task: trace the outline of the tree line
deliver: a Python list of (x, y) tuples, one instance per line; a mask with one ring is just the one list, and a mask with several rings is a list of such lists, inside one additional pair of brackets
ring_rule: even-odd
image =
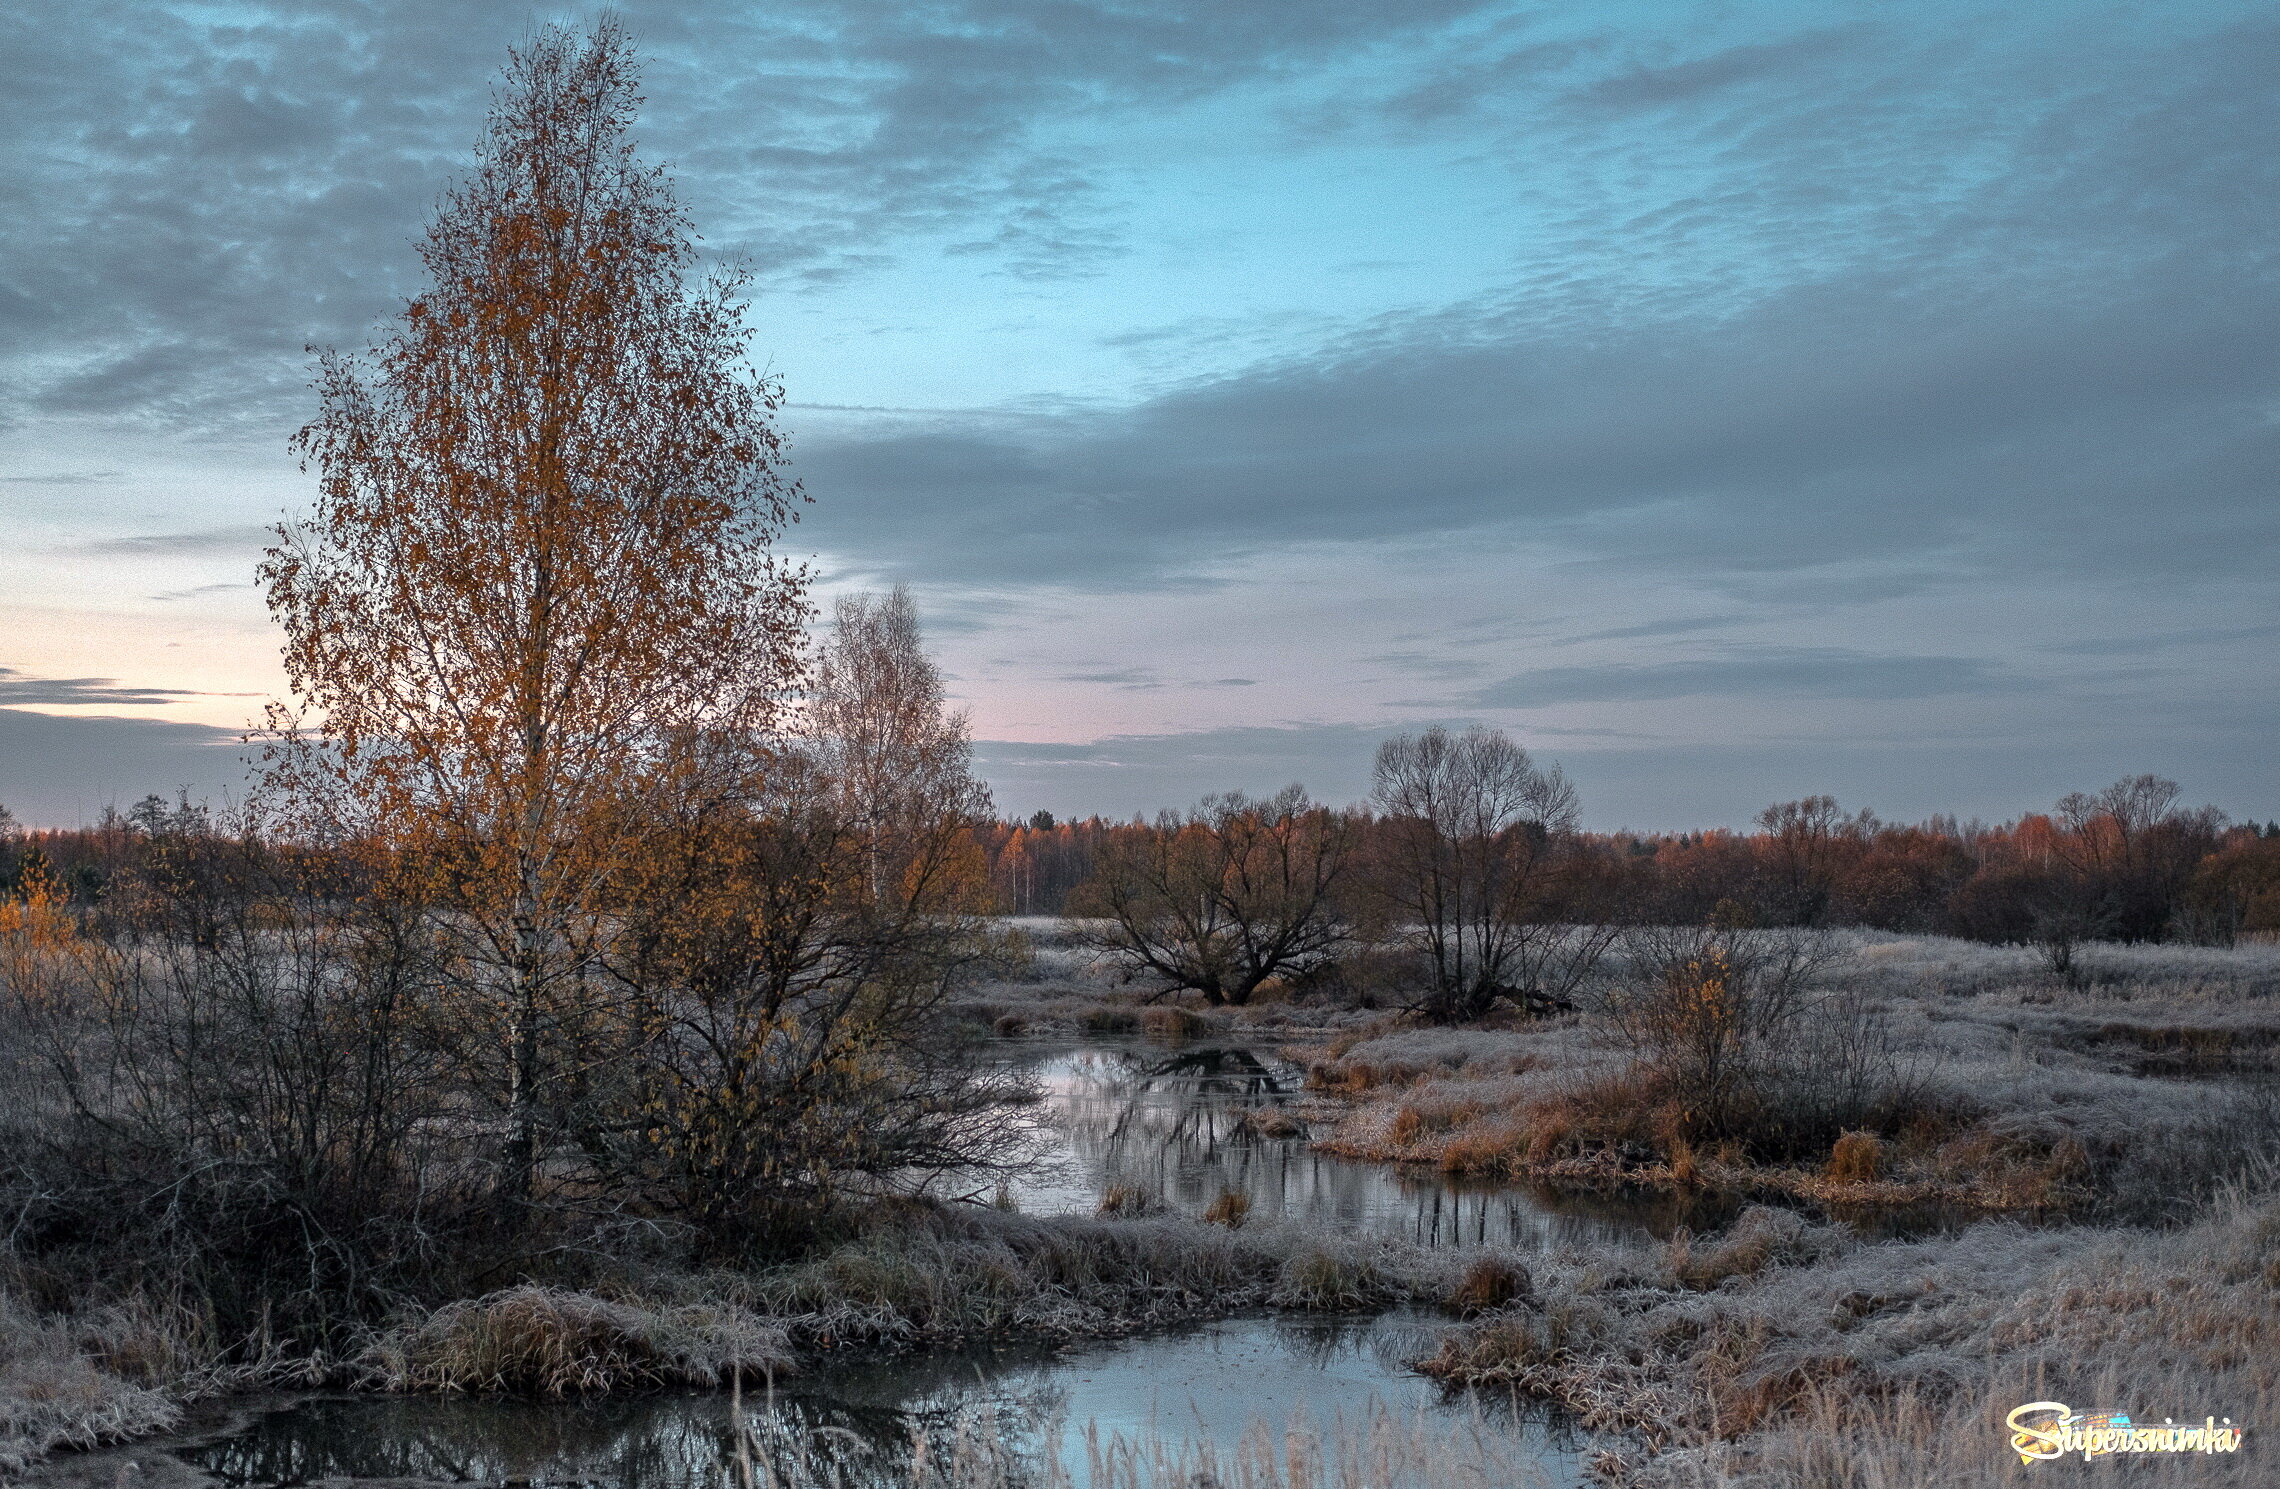
[[(1265, 800), (1225, 794), (1153, 819), (993, 822), (975, 830), (1001, 912), (1115, 919), (1136, 969), (1239, 1003), (1266, 977), (1315, 974), (1338, 960), (1327, 948), (1384, 944), (1393, 926), (1425, 928), (1431, 980), (1462, 982), (1482, 963), (1501, 969), (1454, 1003), (1472, 1007), (1490, 985), (1556, 998), (1564, 977), (1536, 959), (1547, 928), (1597, 926), (1858, 927), (2040, 946), (2063, 973), (2084, 940), (2230, 942), (2243, 934), (2280, 934), (2280, 824), (2230, 824), (2214, 808), (2184, 808), (2176, 783), (2143, 774), (1997, 826), (1944, 818), (1890, 825), (1821, 794), (1767, 807), (1749, 832), (1589, 833), (1576, 826), (1572, 789), (1502, 734), (1432, 730), (1391, 742), (1380, 756), (1372, 800), (1345, 810), (1314, 803), (1296, 786)], [(1192, 945), (1193, 968), (1141, 942), (1144, 925), (1156, 939)]]

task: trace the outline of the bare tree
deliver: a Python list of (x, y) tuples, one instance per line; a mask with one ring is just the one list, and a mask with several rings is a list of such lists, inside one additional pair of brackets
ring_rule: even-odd
[(1873, 812), (1864, 810), (1854, 816), (1844, 813), (1833, 796), (1816, 795), (1769, 806), (1758, 814), (1757, 825), (1769, 837), (1772, 909), (1782, 923), (1814, 925), (1826, 919), (1834, 881), (1836, 848), (1845, 840), (1860, 841), (1873, 837), (1880, 825)]
[(555, 27), (513, 56), (472, 175), (447, 197), (421, 251), (431, 281), (369, 360), (326, 353), (319, 366), (323, 411), (298, 437), (322, 484), (310, 517), (285, 529), (263, 568), (294, 694), (322, 718), (313, 737), (284, 732), (269, 792), (427, 872), (473, 977), (466, 1009), (507, 1117), (506, 1188), (527, 1193), (557, 1038), (573, 1026), (612, 876), (688, 795), (748, 795), (767, 763), (760, 743), (797, 671), (804, 573), (777, 562), (768, 547), (801, 498), (781, 472), (777, 387), (747, 370), (738, 279), (696, 280), (690, 227), (661, 171), (638, 162), (627, 135), (637, 106), (635, 59), (623, 31), (606, 21), (585, 37)]
[(1303, 974), (1330, 958), (1346, 942), (1350, 923), (1342, 897), (1353, 864), (1358, 835), (1353, 817), (1310, 802), (1302, 787), (1293, 785), (1262, 801), (1234, 793), (1209, 797), (1184, 817), (1166, 812), (1153, 824), (1137, 823), (1111, 831), (1098, 851), (1093, 878), (1074, 901), (1075, 909), (1108, 922), (1099, 945), (1132, 969), (1158, 977), (1175, 989), (1198, 989), (1210, 1003), (1243, 1005), (1268, 979)]
[(845, 595), (836, 602), (833, 630), (817, 661), (808, 725), (818, 776), (832, 792), (842, 817), (861, 837), (871, 895), (878, 900), (930, 898), (942, 874), (987, 872), (968, 830), (993, 810), (988, 791), (972, 774), (967, 715), (947, 708), (939, 670), (923, 649), (916, 609), (906, 587), (898, 585), (888, 595)]
[(1458, 736), (1438, 727), (1385, 742), (1375, 761), (1375, 797), (1385, 817), (1379, 828), (1377, 884), (1405, 938), (1421, 958), (1427, 984), (1418, 1009), (1437, 1020), (1458, 1021), (1484, 1016), (1501, 996), (1535, 1009), (1562, 1006), (1611, 945), (1615, 928), (1583, 913), (1575, 793), (1558, 767), (1540, 768), (1504, 732), (1475, 727)]

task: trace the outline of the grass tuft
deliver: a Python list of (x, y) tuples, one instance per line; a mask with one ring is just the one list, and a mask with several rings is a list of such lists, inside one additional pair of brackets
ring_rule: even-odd
[(1534, 1293), (1533, 1281), (1526, 1268), (1504, 1257), (1486, 1256), (1473, 1261), (1447, 1297), (1447, 1307), (1461, 1317), (1469, 1318), (1503, 1309), (1515, 1303), (1532, 1300)]
[(527, 1284), (443, 1307), (378, 1341), (363, 1359), (375, 1385), (395, 1391), (512, 1392), (556, 1396), (669, 1385), (720, 1385), (737, 1372), (758, 1376), (788, 1373), (793, 1363), (783, 1330), (739, 1308), (700, 1305), (655, 1309)]

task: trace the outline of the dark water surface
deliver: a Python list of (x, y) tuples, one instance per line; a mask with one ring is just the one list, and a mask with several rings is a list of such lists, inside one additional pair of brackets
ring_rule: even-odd
[(1431, 1246), (1493, 1246), (1540, 1250), (1669, 1236), (1677, 1227), (1712, 1230), (1730, 1219), (1735, 1207), (1727, 1202), (1652, 1192), (1623, 1195), (1564, 1194), (1545, 1187), (1449, 1177), (1425, 1168), (1343, 1159), (1312, 1151), (1302, 1127), (1259, 1118), (1295, 1107), (1304, 1073), (1295, 1065), (1255, 1048), (1201, 1041), (1179, 1046), (1131, 1044), (1042, 1049), (1016, 1059), (1037, 1077), (1046, 1096), (1034, 1118), (1045, 1142), (1049, 1168), (1009, 1187), (1018, 1208), (1033, 1214), (1094, 1213), (1113, 1186), (1125, 1186), (1172, 1210), (1199, 1215), (1226, 1191), (1246, 1197), (1252, 1218), (1289, 1217), (1336, 1228), (1374, 1231)]
[[(1130, 1437), (1150, 1430), (1232, 1446), (1255, 1420), (1280, 1429), (1297, 1415), (1318, 1425), (1365, 1422), (1373, 1412), (1426, 1415), (1435, 1433), (1489, 1435), (1539, 1465), (1546, 1485), (1576, 1485), (1583, 1443), (1543, 1417), (1498, 1401), (1446, 1396), (1398, 1363), (1438, 1321), (1399, 1312), (1368, 1319), (1240, 1318), (1164, 1334), (1055, 1351), (1035, 1346), (832, 1364), (744, 1401), (760, 1441), (820, 1443), (854, 1485), (898, 1483), (916, 1438), (943, 1452), (961, 1429), (986, 1431), (1033, 1454), (1053, 1443), (1078, 1483), (1085, 1479), (1084, 1425)], [(722, 1393), (678, 1393), (563, 1402), (512, 1399), (328, 1397), (305, 1400), (176, 1456), (225, 1485), (270, 1486), (321, 1481), (414, 1484), (628, 1485), (651, 1489), (719, 1489), (736, 1481), (730, 1399)]]

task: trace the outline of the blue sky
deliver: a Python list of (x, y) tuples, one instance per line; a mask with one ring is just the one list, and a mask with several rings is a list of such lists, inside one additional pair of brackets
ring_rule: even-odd
[[(627, 5), (620, 12), (650, 59), (642, 141), (674, 171), (707, 246), (755, 269), (754, 343), (787, 386), (796, 469), (817, 501), (792, 541), (836, 587), (911, 582), (1004, 808), (1125, 812), (1298, 779), (1335, 801), (1361, 795), (1375, 741), (1428, 721), (1492, 722), (1568, 768), (1596, 826), (1739, 823), (1766, 801), (1824, 790), (1890, 815), (2009, 814), (2146, 769), (2242, 815), (2280, 816), (2275, 480), (2280, 314), (2272, 251), (2280, 23), (2256, 5), (1174, 4), (973, 0), (940, 4)], [(305, 344), (359, 345), (415, 284), (412, 242), (470, 147), (504, 49), (553, 12), (509, 5), (345, 4), (19, 7), (0, 17), (0, 669), (0, 798), (29, 820), (72, 821), (155, 788), (227, 789), (239, 727), (281, 683), (251, 575), (264, 525), (308, 494), (283, 442), (308, 413)]]

